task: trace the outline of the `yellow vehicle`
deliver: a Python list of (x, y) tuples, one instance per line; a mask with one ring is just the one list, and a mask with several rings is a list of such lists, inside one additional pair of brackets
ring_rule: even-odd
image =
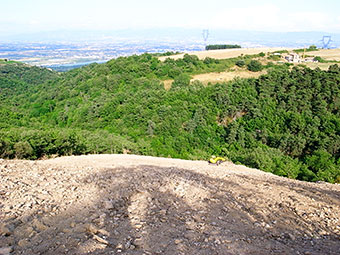
[(211, 164), (215, 164), (218, 165), (226, 161), (226, 158), (213, 156), (209, 159), (209, 163)]

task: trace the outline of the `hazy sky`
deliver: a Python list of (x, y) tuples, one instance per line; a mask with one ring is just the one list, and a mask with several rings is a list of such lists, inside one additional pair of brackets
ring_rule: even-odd
[(221, 28), (239, 30), (274, 31), (313, 31), (340, 32), (340, 1), (336, 0), (270, 0), (258, 0), (254, 1), (248, 0), (166, 0), (38, 0), (0, 0), (0, 32), (4, 34), (69, 29), (96, 29), (109, 30), (133, 28), (173, 27), (196, 28)]

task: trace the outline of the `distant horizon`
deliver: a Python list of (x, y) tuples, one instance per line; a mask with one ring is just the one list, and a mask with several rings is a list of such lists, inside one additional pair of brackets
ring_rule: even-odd
[(0, 38), (29, 35), (41, 34), (60, 33), (70, 33), (74, 32), (81, 33), (105, 33), (126, 32), (130, 32), (155, 31), (163, 33), (171, 33), (181, 31), (195, 31), (200, 33), (204, 30), (209, 30), (209, 32), (221, 32), (242, 33), (246, 33), (277, 34), (308, 34), (315, 33), (313, 34), (319, 33), (327, 35), (340, 35), (340, 31), (336, 32), (332, 32), (320, 30), (291, 31), (270, 31), (258, 30), (236, 29), (215, 28), (203, 27), (195, 27), (191, 28), (181, 27), (176, 27), (163, 27), (162, 28), (158, 27), (138, 28), (124, 28), (102, 29), (95, 29), (75, 28), (61, 29), (63, 28), (38, 31), (11, 32), (7, 34), (0, 34)]
[[(187, 43), (203, 44), (205, 43), (202, 36), (203, 29), (199, 28), (182, 28), (170, 27), (168, 28), (140, 28), (122, 29), (100, 30), (78, 29), (61, 29), (52, 31), (32, 32), (28, 32), (19, 34), (15, 34), (7, 36), (0, 34), (0, 43), (78, 43), (122, 43), (141, 42), (160, 43), (164, 42), (169, 43)], [(340, 33), (329, 33), (321, 31), (287, 32), (274, 32), (224, 29), (209, 29), (209, 36), (206, 43), (221, 43), (240, 44), (249, 47), (273, 46), (276, 47), (304, 47), (308, 45), (312, 45), (322, 46), (322, 36), (332, 36), (331, 48), (340, 47)]]
[(189, 0), (185, 1), (179, 0), (166, 1), (148, 0), (143, 1), (127, 0), (121, 2), (106, 0), (98, 0), (94, 2), (90, 0), (29, 0), (12, 0), (1, 3), (2, 13), (0, 17), (0, 33), (8, 35), (63, 30), (98, 30), (102, 31), (128, 29), (157, 29), (175, 27), (187, 29), (193, 29), (204, 28), (248, 31), (281, 32), (324, 31), (328, 33), (340, 33), (340, 2), (333, 0), (318, 1), (314, 0), (303, 0), (299, 1), (291, 0), (282, 1), (262, 0), (255, 1), (245, 0), (234, 1), (228, 0), (213, 0), (209, 2), (201, 0)]
[(340, 33), (336, 34), (330, 34), (323, 32), (262, 32), (233, 30), (211, 29), (207, 42), (203, 40), (202, 29), (169, 28), (171, 29), (128, 29), (105, 31), (72, 30), (64, 31), (63, 30), (57, 31), (34, 33), (24, 35), (14, 36), (9, 40), (4, 41), (0, 39), (0, 58), (16, 60), (35, 65), (52, 67), (67, 66), (77, 66), (97, 62), (103, 62), (116, 57), (142, 54), (146, 52), (153, 53), (162, 53), (170, 51), (175, 52), (183, 52), (202, 51), (209, 44), (235, 44), (239, 45), (243, 48), (258, 48), (262, 47), (269, 48), (277, 47), (288, 48), (308, 48), (311, 44), (323, 49), (324, 45), (321, 38), (325, 35), (331, 35), (332, 39), (331, 43), (327, 44), (326, 48), (340, 48)]

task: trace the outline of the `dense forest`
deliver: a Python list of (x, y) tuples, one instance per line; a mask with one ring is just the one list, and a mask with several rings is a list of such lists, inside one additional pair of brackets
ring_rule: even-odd
[[(121, 57), (102, 64), (94, 64), (62, 73), (36, 67), (29, 67), (21, 63), (0, 61), (0, 157), (37, 159), (46, 156), (97, 153), (128, 153), (189, 159), (207, 159), (212, 155), (226, 156), (234, 162), (243, 164), (279, 175), (310, 181), (340, 182), (340, 69), (338, 65), (333, 65), (326, 71), (298, 66), (291, 68), (288, 64), (263, 66), (269, 72), (257, 79), (236, 79), (230, 82), (204, 85), (197, 81), (189, 83), (192, 74), (227, 70), (242, 60), (245, 67), (254, 64), (254, 56), (223, 60), (208, 58), (200, 61), (196, 56), (186, 55), (179, 60), (168, 59), (163, 62), (151, 54), (144, 54), (139, 56)], [(162, 80), (174, 79), (170, 90), (165, 90)]]

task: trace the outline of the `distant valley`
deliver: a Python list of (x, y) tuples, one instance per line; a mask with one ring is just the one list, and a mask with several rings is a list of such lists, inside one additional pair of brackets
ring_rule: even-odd
[(53, 69), (57, 71), (66, 71), (78, 67), (92, 63), (102, 63), (114, 58), (136, 54), (138, 55), (146, 52), (150, 52), (154, 53), (171, 51), (175, 49), (182, 52), (187, 51), (196, 51), (201, 50), (205, 47), (201, 44), (189, 44), (191, 43), (176, 44), (169, 42), (143, 43), (133, 42), (109, 43), (105, 42), (87, 43), (83, 42), (65, 43), (46, 43), (42, 42), (34, 43), (29, 42), (25, 43), (12, 43), (0, 44), (0, 59), (6, 59), (20, 61), (32, 65), (41, 66)]
[(209, 35), (205, 42), (202, 36), (202, 30), (198, 29), (183, 29), (174, 28), (170, 29), (152, 29), (105, 31), (56, 31), (17, 35), (0, 35), (0, 58), (14, 60), (23, 62), (33, 65), (48, 67), (58, 71), (65, 71), (95, 62), (102, 63), (114, 58), (122, 56), (138, 55), (146, 52), (151, 53), (163, 53), (168, 51), (181, 52), (186, 52), (199, 51), (204, 49), (206, 43), (235, 43), (240, 44), (243, 48), (274, 47), (302, 48), (311, 45), (323, 46), (322, 39), (324, 35), (331, 36), (330, 48), (336, 48), (340, 46), (340, 34), (331, 34), (323, 32), (297, 32), (287, 33), (259, 32), (220, 30), (209, 30)]

